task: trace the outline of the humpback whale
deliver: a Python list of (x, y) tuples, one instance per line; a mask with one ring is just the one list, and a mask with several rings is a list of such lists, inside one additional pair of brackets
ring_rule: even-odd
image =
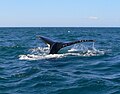
[(36, 36), (39, 38), (48, 45), (50, 46), (50, 50), (49, 54), (57, 54), (60, 49), (74, 44), (84, 42), (95, 42), (95, 40), (79, 40), (71, 42), (57, 42), (43, 36)]

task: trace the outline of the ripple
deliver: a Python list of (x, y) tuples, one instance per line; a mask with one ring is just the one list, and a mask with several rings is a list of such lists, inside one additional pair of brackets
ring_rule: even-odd
[[(120, 50), (119, 46), (120, 44), (119, 40), (120, 38), (119, 34), (120, 28), (106, 28), (4, 28), (0, 29), (1, 33), (0, 34), (0, 87), (0, 94), (120, 94)], [(44, 45), (41, 41), (35, 38), (36, 35), (40, 35), (47, 36), (59, 41), (73, 41), (77, 39), (91, 39), (96, 40), (95, 44), (93, 43), (83, 43), (71, 46), (60, 50), (59, 54), (53, 55), (49, 55), (49, 48)]]

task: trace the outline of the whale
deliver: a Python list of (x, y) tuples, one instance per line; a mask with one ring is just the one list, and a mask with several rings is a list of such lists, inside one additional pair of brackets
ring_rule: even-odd
[(49, 38), (42, 36), (38, 35), (40, 36), (36, 36), (40, 39), (46, 44), (50, 47), (50, 51), (49, 54), (56, 54), (60, 51), (59, 50), (65, 47), (73, 45), (78, 43), (87, 42), (95, 42), (95, 40), (78, 40), (70, 42), (63, 42), (55, 41)]

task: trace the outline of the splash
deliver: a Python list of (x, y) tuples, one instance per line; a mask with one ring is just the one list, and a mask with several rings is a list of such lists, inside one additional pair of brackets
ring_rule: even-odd
[(34, 48), (29, 50), (30, 54), (24, 55), (19, 55), (19, 59), (22, 60), (35, 60), (48, 59), (57, 58), (61, 58), (69, 56), (76, 56), (87, 57), (96, 56), (100, 56), (105, 54), (105, 51), (103, 50), (98, 50), (95, 48), (95, 44), (93, 42), (92, 47), (89, 47), (85, 45), (81, 44), (76, 44), (70, 49), (69, 49), (67, 53), (61, 54), (49, 54), (50, 49), (48, 48), (50, 47), (40, 47)]
[(71, 47), (70, 51), (69, 49), (68, 52), (79, 52), (79, 56), (100, 56), (105, 54), (105, 51), (103, 50), (97, 50), (95, 47), (95, 45), (93, 41), (92, 47), (89, 47), (82, 44), (78, 45), (74, 45), (72, 49)]
[(24, 55), (19, 55), (19, 59), (22, 60), (35, 60), (48, 59), (57, 58), (61, 58), (65, 55), (63, 54), (49, 54), (50, 49), (48, 48), (50, 47), (42, 47), (44, 48), (40, 47), (36, 47), (38, 48), (34, 48), (29, 50), (30, 54)]

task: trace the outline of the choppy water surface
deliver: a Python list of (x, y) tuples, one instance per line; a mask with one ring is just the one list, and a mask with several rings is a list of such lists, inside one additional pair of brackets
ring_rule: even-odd
[[(120, 28), (63, 28), (47, 28), (0, 28), (0, 94), (56, 94), (120, 94)], [(40, 40), (35, 37), (38, 35), (40, 35), (48, 37), (54, 40), (59, 41), (65, 42), (78, 40), (83, 39), (92, 39), (97, 41), (94, 43), (83, 43), (77, 44), (61, 49), (58, 54), (53, 55), (49, 55), (49, 48)]]

